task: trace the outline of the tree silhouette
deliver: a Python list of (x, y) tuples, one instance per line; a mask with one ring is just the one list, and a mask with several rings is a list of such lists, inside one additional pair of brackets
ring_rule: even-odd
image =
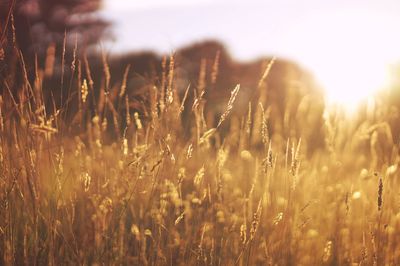
[(14, 98), (19, 102), (18, 92), (26, 90), (26, 84), (33, 84), (38, 74), (38, 68), (45, 69), (50, 59), (51, 71), (46, 70), (43, 79), (41, 76), (43, 93), (47, 99), (52, 94), (59, 95), (67, 93), (71, 90), (63, 90), (63, 79), (69, 80), (68, 86), (71, 87), (75, 68), (75, 62), (86, 49), (97, 42), (102, 38), (109, 23), (95, 14), (101, 7), (101, 0), (0, 0), (0, 94), (6, 97), (2, 90), (6, 88), (14, 94)]
[(101, 0), (0, 0), (0, 21), (2, 37), (2, 47), (13, 45), (17, 45), (24, 55), (43, 55), (50, 44), (54, 44), (59, 47), (62, 47), (66, 35), (66, 45), (74, 47), (77, 42), (79, 47), (86, 47), (99, 41), (108, 25), (108, 23), (94, 14), (101, 6)]

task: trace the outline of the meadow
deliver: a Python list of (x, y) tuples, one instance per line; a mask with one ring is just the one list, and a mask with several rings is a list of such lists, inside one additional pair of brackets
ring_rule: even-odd
[[(92, 77), (86, 58), (72, 58), (62, 66), (71, 70), (72, 75), (59, 83), (57, 87), (45, 88), (44, 78), (53, 74), (54, 54), (48, 54), (44, 64), (25, 65), (22, 54), (16, 53), (21, 67), (9, 70), (3, 77), (0, 101), (0, 260), (3, 265), (328, 265), (400, 265), (400, 221), (398, 111), (390, 92), (383, 92), (375, 97), (375, 104), (364, 104), (351, 117), (339, 108), (327, 108), (323, 113), (323, 124), (317, 129), (309, 126), (307, 109), (313, 111), (313, 100), (292, 106), (293, 102), (285, 98), (282, 116), (275, 116), (267, 99), (274, 88), (268, 85), (269, 73), (274, 67), (274, 60), (267, 61), (253, 89), (259, 92), (259, 98), (249, 104), (238, 105), (242, 84), (229, 88), (228, 97), (218, 99), (223, 110), (216, 114), (206, 97), (207, 91), (218, 74), (218, 63), (207, 72), (202, 68), (197, 85), (177, 89), (175, 74), (176, 61), (173, 56), (164, 60), (159, 80), (143, 92), (147, 104), (141, 109), (132, 109), (127, 92), (126, 75), (112, 78), (104, 56), (102, 77)], [(101, 79), (101, 89), (96, 92), (92, 84), (95, 78)], [(70, 89), (66, 97), (55, 92), (61, 87)], [(110, 87), (111, 78), (119, 79), (120, 86)], [(323, 139), (323, 144), (316, 145), (311, 136)], [(34, 69), (33, 79), (28, 78), (26, 69)]]

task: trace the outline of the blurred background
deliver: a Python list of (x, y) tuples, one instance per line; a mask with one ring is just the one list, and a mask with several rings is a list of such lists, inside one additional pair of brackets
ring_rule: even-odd
[[(9, 9), (13, 5), (17, 42), (22, 51), (29, 51), (33, 54), (45, 54), (50, 44), (54, 44), (60, 48), (66, 38), (66, 46), (73, 50), (75, 45), (79, 48), (92, 45), (114, 56), (135, 52), (150, 51), (159, 54), (169, 54), (191, 44), (205, 40), (215, 40), (221, 43), (232, 58), (239, 62), (250, 62), (265, 57), (274, 57), (295, 62), (311, 72), (324, 91), (328, 103), (338, 103), (350, 109), (380, 90), (388, 86), (395, 77), (390, 73), (400, 58), (400, 38), (398, 33), (400, 2), (395, 0), (371, 1), (350, 1), (285, 0), (281, 1), (241, 0), (195, 0), (190, 2), (181, 0), (164, 1), (158, 0), (141, 1), (117, 0), (58, 0), (54, 1), (36, 0), (0, 0), (1, 24), (6, 28), (10, 29)], [(4, 30), (2, 36), (3, 45), (13, 38), (13, 30)]]
[(347, 107), (352, 107), (389, 83), (393, 77), (388, 69), (397, 63), (400, 58), (400, 35), (398, 31), (400, 7), (400, 2), (395, 0), (370, 1), (328, 1), (306, 0), (301, 1), (289, 0), (278, 1), (206, 0), (185, 1), (181, 0), (164, 1), (158, 0), (141, 1), (117, 0), (59, 0), (55, 1), (35, 0), (0, 0), (1, 23), (7, 27), (9, 7), (14, 6), (14, 14), (19, 46), (23, 50), (33, 47), (36, 54), (44, 53), (50, 43), (62, 44), (66, 32), (67, 44), (73, 47), (76, 40), (78, 46), (95, 44), (113, 55), (142, 51), (153, 51), (160, 54), (169, 54), (181, 48), (206, 39), (216, 40), (222, 43), (233, 58), (240, 61), (250, 61), (265, 56), (273, 56), (297, 62), (311, 72), (323, 88), (328, 102), (339, 103)]
[(328, 101), (341, 103), (350, 107), (375, 91), (384, 87), (389, 80), (388, 67), (400, 58), (400, 38), (398, 33), (400, 2), (394, 0), (372, 1), (326, 1), (308, 0), (260, 1), (256, 0), (244, 1), (221, 0), (215, 1), (203, 0), (189, 1), (167, 1), (153, 0), (140, 3), (135, 1), (117, 0), (106, 0), (101, 14), (113, 23), (114, 41), (109, 44), (114, 53), (145, 49), (168, 53), (188, 44), (205, 39), (216, 39), (225, 44), (233, 57), (240, 60), (249, 60), (267, 55), (271, 55), (296, 61), (313, 72), (317, 79), (325, 89)]

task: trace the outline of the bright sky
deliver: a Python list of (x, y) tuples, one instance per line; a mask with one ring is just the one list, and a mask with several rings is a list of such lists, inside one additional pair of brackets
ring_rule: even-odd
[(347, 101), (346, 104), (352, 104), (361, 92), (367, 95), (385, 82), (385, 69), (387, 65), (400, 59), (400, 0), (394, 0), (278, 0), (203, 0), (148, 0), (144, 1), (128, 0), (105, 0), (104, 15), (116, 23), (113, 30), (116, 40), (111, 46), (113, 51), (150, 50), (169, 52), (192, 42), (212, 38), (220, 40), (225, 43), (234, 57), (243, 60), (253, 59), (260, 56), (273, 55), (292, 59), (312, 70), (327, 90), (328, 98), (333, 101)]

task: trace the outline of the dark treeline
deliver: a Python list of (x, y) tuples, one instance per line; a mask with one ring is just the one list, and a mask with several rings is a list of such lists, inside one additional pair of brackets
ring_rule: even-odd
[[(185, 123), (192, 123), (190, 117), (191, 107), (195, 98), (204, 90), (205, 110), (205, 116), (209, 127), (215, 126), (219, 118), (226, 108), (231, 92), (238, 83), (241, 88), (231, 114), (237, 117), (239, 125), (245, 119), (249, 110), (249, 102), (253, 114), (259, 107), (259, 103), (263, 105), (268, 121), (269, 130), (278, 136), (287, 137), (304, 137), (312, 140), (316, 147), (323, 146), (323, 116), (324, 105), (322, 92), (314, 82), (312, 75), (295, 63), (281, 59), (275, 59), (265, 81), (260, 82), (264, 73), (273, 59), (268, 57), (249, 62), (238, 62), (233, 59), (223, 45), (216, 41), (204, 41), (177, 50), (174, 55), (175, 66), (174, 75), (174, 85), (182, 98), (186, 90), (190, 86), (188, 97), (186, 101), (188, 108), (185, 108)], [(128, 77), (126, 90), (133, 108), (138, 108), (140, 113), (145, 114), (149, 98), (146, 92), (154, 86), (160, 87), (162, 80), (162, 73), (163, 57), (152, 53), (135, 53), (111, 58), (109, 61), (112, 79), (110, 86), (117, 92), (121, 85), (123, 74), (127, 65), (131, 65)], [(101, 83), (103, 67), (98, 67), (97, 84)], [(225, 128), (232, 126), (231, 123), (225, 123)], [(92, 65), (101, 65), (100, 60)]]

